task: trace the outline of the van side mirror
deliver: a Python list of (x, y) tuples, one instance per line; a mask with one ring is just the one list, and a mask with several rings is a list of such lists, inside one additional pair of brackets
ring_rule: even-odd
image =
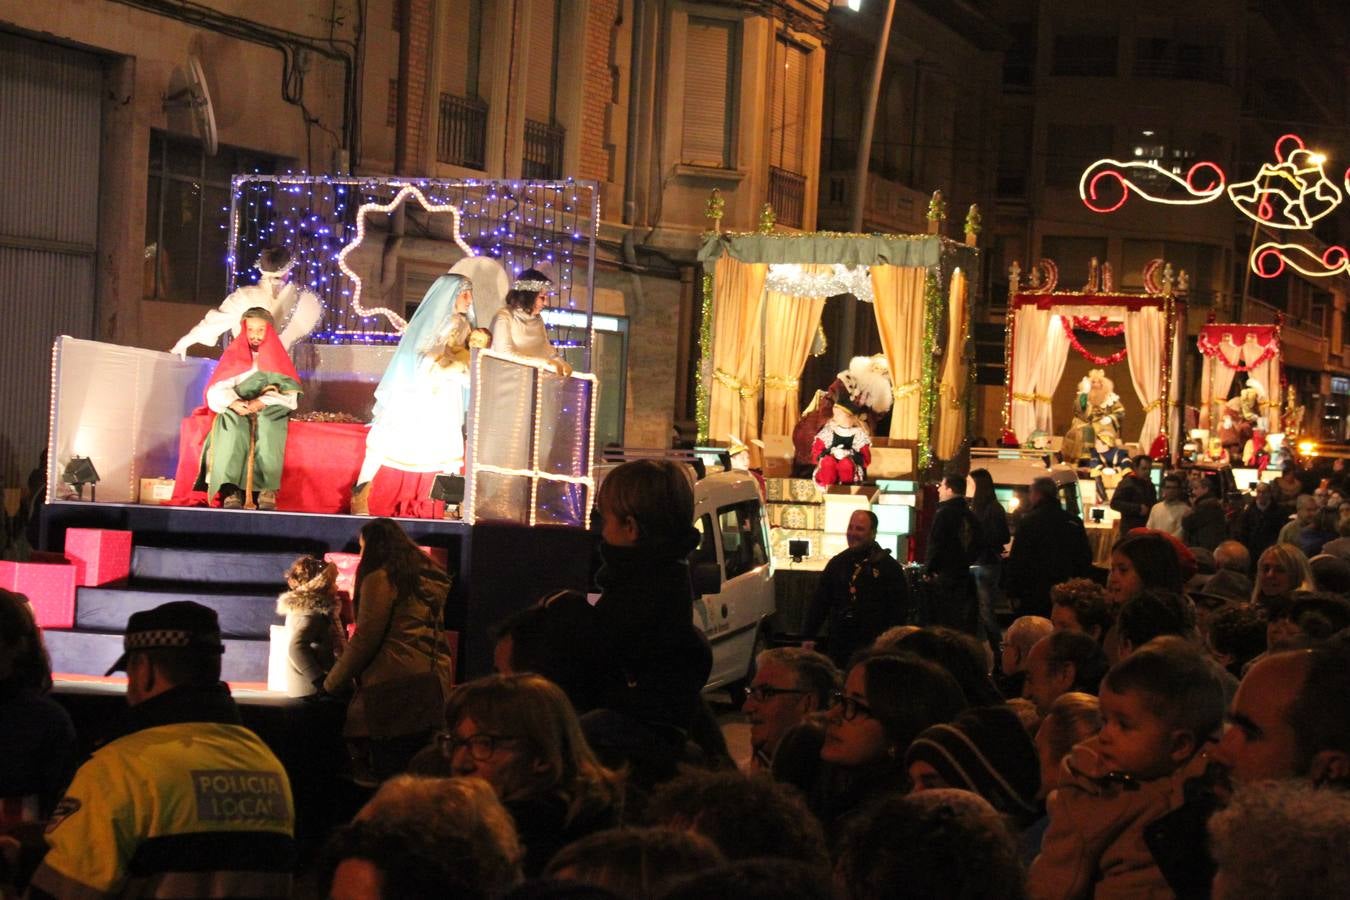
[(718, 563), (714, 561), (695, 562), (691, 566), (691, 578), (695, 599), (707, 595), (719, 593), (722, 585), (721, 569)]

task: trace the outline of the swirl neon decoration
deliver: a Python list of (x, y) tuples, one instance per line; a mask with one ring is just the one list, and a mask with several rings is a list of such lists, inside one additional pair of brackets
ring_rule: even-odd
[(469, 258), (478, 255), (463, 239), (461, 233), (461, 210), (455, 204), (435, 204), (429, 201), (419, 188), (406, 184), (388, 203), (365, 203), (359, 207), (356, 219), (356, 236), (339, 251), (336, 258), (338, 268), (355, 283), (350, 303), (352, 308), (363, 318), (382, 314), (400, 334), (406, 329), (407, 321), (391, 309), (384, 307), (365, 308), (360, 303), (363, 287), (362, 278), (346, 264), (346, 258), (365, 239), (366, 217), (372, 213), (389, 213), (410, 197), (415, 198), (424, 210), (430, 213), (449, 212), (452, 217), (452, 233), (454, 241)]
[(1272, 279), (1278, 277), (1288, 267), (1307, 277), (1320, 278), (1350, 273), (1350, 253), (1343, 246), (1333, 245), (1320, 254), (1300, 244), (1273, 242), (1266, 242), (1257, 246), (1252, 252), (1249, 263), (1252, 272), (1261, 278)]
[(1123, 348), (1117, 352), (1108, 356), (1099, 356), (1092, 353), (1083, 346), (1074, 333), (1073, 324), (1069, 319), (1072, 317), (1058, 316), (1059, 319), (1072, 348), (1082, 356), (1092, 362), (1100, 366), (1112, 365), (1126, 359), (1128, 348)]
[[(1133, 192), (1146, 201), (1174, 205), (1199, 205), (1211, 202), (1223, 194), (1226, 180), (1224, 173), (1215, 163), (1204, 161), (1197, 162), (1181, 177), (1161, 167), (1154, 161), (1123, 161), (1111, 159), (1101, 159), (1090, 165), (1080, 177), (1079, 194), (1085, 205), (1094, 212), (1111, 213), (1121, 208)], [(1145, 187), (1128, 176), (1135, 172), (1144, 172), (1151, 178), (1160, 177), (1171, 183), (1167, 186), (1180, 189), (1185, 196), (1170, 196)], [(1119, 193), (1119, 198), (1113, 204), (1107, 198), (1113, 193), (1112, 184)]]

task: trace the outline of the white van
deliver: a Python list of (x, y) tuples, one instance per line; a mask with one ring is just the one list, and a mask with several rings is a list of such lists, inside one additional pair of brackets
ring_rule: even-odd
[(776, 607), (767, 519), (756, 479), (748, 472), (733, 470), (710, 473), (695, 483), (695, 527), (703, 537), (690, 559), (696, 593), (694, 621), (706, 634), (713, 650), (713, 665), (706, 689), (730, 689), (734, 700), (753, 675), (754, 658), (770, 645), (770, 621)]

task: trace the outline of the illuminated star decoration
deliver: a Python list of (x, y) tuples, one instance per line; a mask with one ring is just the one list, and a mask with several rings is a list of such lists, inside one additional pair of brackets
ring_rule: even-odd
[[(1234, 183), (1227, 189), (1230, 199), (1240, 212), (1257, 222), (1271, 228), (1309, 230), (1314, 222), (1332, 212), (1342, 201), (1343, 193), (1326, 175), (1323, 169), (1324, 156), (1306, 149), (1301, 138), (1287, 133), (1277, 140), (1274, 151), (1277, 164), (1263, 164), (1256, 177), (1246, 182)], [(1286, 156), (1282, 148), (1291, 143), (1295, 148)]]
[(341, 271), (354, 282), (354, 287), (350, 303), (353, 309), (364, 318), (382, 314), (400, 334), (406, 329), (407, 321), (392, 310), (385, 307), (364, 308), (360, 302), (363, 286), (361, 277), (346, 264), (346, 257), (364, 240), (367, 215), (371, 213), (389, 213), (411, 196), (429, 213), (449, 212), (452, 217), (452, 231), (454, 242), (470, 257), (478, 255), (463, 239), (461, 233), (461, 210), (454, 204), (432, 204), (419, 188), (406, 184), (388, 203), (366, 203), (359, 207), (356, 219), (356, 237), (343, 247), (336, 257), (337, 264)]

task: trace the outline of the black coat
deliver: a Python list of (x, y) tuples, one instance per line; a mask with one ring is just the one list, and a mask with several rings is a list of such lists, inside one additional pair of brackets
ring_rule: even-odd
[(1289, 520), (1289, 510), (1274, 501), (1263, 511), (1253, 499), (1239, 514), (1234, 524), (1234, 537), (1247, 548), (1254, 567), (1261, 553), (1276, 542), (1280, 532)]
[[(1146, 526), (1149, 512), (1157, 501), (1157, 491), (1150, 479), (1131, 473), (1121, 479), (1114, 490), (1109, 507), (1121, 514), (1120, 533), (1123, 537), (1133, 528)], [(1139, 510), (1141, 506), (1145, 509), (1141, 514)]]
[(712, 653), (705, 635), (693, 625), (693, 594), (687, 557), (699, 539), (693, 528), (683, 539), (666, 543), (647, 543), (631, 547), (601, 546), (604, 565), (596, 576), (603, 592), (595, 605), (588, 651), (600, 705), (648, 723), (688, 729), (701, 701), (701, 692), (711, 672)]
[(982, 545), (977, 562), (986, 565), (999, 564), (1002, 560), (1002, 550), (1011, 538), (1006, 510), (995, 500), (982, 509), (972, 509), (981, 526)]
[(971, 510), (963, 496), (955, 496), (938, 504), (931, 526), (927, 544), (926, 569), (929, 574), (944, 580), (963, 580), (969, 577), (969, 567), (977, 561), (984, 547), (983, 529), (980, 521)]
[(1188, 546), (1196, 546), (1212, 551), (1220, 543), (1228, 537), (1226, 514), (1223, 506), (1217, 498), (1205, 497), (1196, 502), (1190, 513), (1185, 514), (1182, 519), (1183, 541)]
[(1088, 577), (1092, 571), (1092, 552), (1081, 520), (1052, 503), (1042, 502), (1027, 513), (1018, 525), (1006, 569), (1006, 591), (1019, 600), (1018, 614), (1048, 616), (1050, 611), (1050, 590), (1054, 585), (1074, 577)]
[(803, 630), (808, 639), (814, 637), (825, 622), (829, 622), (829, 632), (823, 650), (842, 667), (854, 652), (870, 644), (881, 632), (894, 625), (904, 623), (911, 607), (907, 580), (899, 563), (874, 541), (842, 552), (828, 562), (818, 582)]

